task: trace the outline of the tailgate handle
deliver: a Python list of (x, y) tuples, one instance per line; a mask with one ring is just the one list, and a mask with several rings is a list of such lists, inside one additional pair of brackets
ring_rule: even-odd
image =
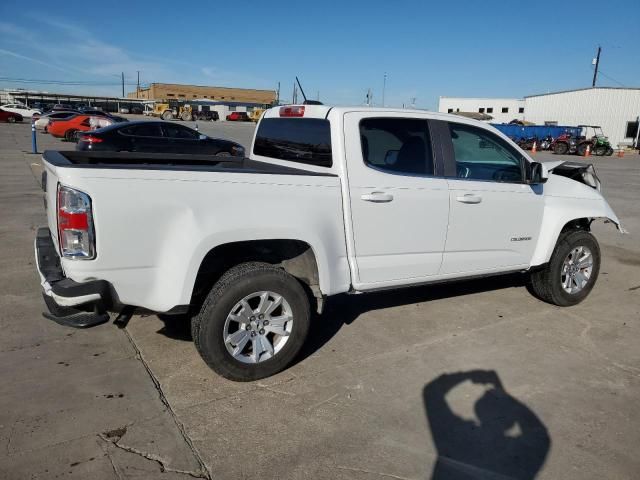
[(459, 202), (469, 204), (477, 204), (481, 202), (482, 201), (482, 197), (478, 195), (474, 194), (465, 194), (461, 196), (457, 196), (456, 199)]
[(390, 194), (382, 192), (376, 192), (372, 192), (367, 194), (362, 194), (361, 197), (362, 200), (377, 203), (382, 203), (391, 202), (394, 197)]

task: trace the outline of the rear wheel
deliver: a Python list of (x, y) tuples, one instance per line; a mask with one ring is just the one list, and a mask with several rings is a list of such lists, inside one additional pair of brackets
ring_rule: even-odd
[(162, 113), (162, 118), (163, 120), (168, 121), (173, 119), (173, 114), (171, 111), (167, 110)]
[(77, 141), (76, 137), (77, 133), (77, 130), (74, 129), (70, 129), (66, 131), (64, 135), (65, 140), (69, 142)]
[(605, 155), (607, 156), (611, 156), (614, 152), (613, 148), (609, 146), (606, 151)]
[(553, 150), (554, 154), (563, 155), (567, 153), (568, 151), (568, 145), (563, 142), (559, 142), (554, 145)]
[(16, 121), (15, 117), (11, 116), (10, 115), (7, 119), (7, 122), (10, 123), (15, 123)]
[(559, 238), (549, 263), (543, 268), (530, 274), (530, 287), (534, 295), (546, 302), (561, 306), (570, 306), (581, 302), (587, 297), (595, 284), (599, 273), (600, 263), (600, 249), (597, 241), (591, 233), (583, 230), (574, 230), (563, 233)]
[(306, 339), (310, 324), (310, 311), (308, 297), (300, 282), (283, 270), (265, 263), (249, 262), (237, 266), (226, 272), (214, 286), (205, 300), (200, 311), (192, 320), (192, 335), (197, 349), (208, 366), (223, 377), (238, 381), (250, 381), (270, 376), (284, 369), (292, 362)]

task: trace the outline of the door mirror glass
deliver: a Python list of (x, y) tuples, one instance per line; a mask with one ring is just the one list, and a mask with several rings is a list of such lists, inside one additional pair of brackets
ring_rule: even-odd
[(545, 166), (541, 163), (537, 162), (531, 162), (529, 165), (528, 184), (541, 184), (546, 182), (548, 178), (548, 171)]
[(397, 162), (399, 151), (400, 150), (388, 150), (386, 154), (384, 159), (384, 163), (387, 165), (393, 165)]
[(206, 140), (208, 137), (206, 135), (202, 134), (200, 134), (199, 137), (200, 140)]

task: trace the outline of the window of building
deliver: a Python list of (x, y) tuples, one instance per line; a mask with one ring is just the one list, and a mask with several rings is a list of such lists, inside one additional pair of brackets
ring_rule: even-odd
[(197, 95), (193, 94), (193, 98), (197, 98)]
[(169, 97), (173, 97), (176, 95), (172, 93), (167, 93), (166, 96)]
[(312, 118), (293, 119), (289, 118), (268, 118), (262, 120), (256, 135), (253, 154), (260, 155), (278, 159), (329, 167), (332, 165), (332, 159), (330, 125), (328, 120)]
[(502, 107), (501, 109), (501, 113), (509, 113), (509, 108), (507, 107)]
[(453, 113), (453, 108), (449, 108), (447, 111), (447, 113)]
[(458, 108), (456, 108), (456, 112), (460, 112), (460, 109)]
[(558, 125), (558, 121), (544, 121), (544, 125), (547, 126), (556, 126)]
[(519, 107), (518, 112), (519, 113), (524, 113), (524, 107)]
[(433, 161), (427, 121), (418, 119), (390, 118), (368, 118), (360, 121), (360, 131), (363, 159), (367, 165), (390, 173), (401, 174), (426, 175), (433, 175)]
[(225, 97), (223, 96), (220, 97), (221, 99), (225, 99)]
[(235, 97), (230, 97), (231, 100), (235, 100)]
[(626, 129), (625, 138), (631, 138), (635, 139), (638, 129), (639, 124), (636, 120), (636, 122), (627, 122)]
[(492, 107), (488, 107), (486, 110), (487, 113), (493, 113), (493, 109)]
[(208, 98), (208, 96), (206, 95), (204, 95), (203, 98)]
[(179, 94), (178, 97), (184, 98), (186, 96), (183, 94)]
[(509, 145), (499, 137), (483, 129), (463, 124), (449, 123), (457, 169), (457, 178), (503, 182), (522, 182), (521, 156)]
[(478, 109), (479, 114), (480, 113), (484, 113), (485, 112), (485, 108), (482, 108), (482, 107)]

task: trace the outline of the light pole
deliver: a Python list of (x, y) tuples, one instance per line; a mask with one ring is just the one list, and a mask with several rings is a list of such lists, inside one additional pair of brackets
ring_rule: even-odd
[(386, 106), (385, 105), (385, 98), (386, 82), (387, 74), (385, 71), (383, 79), (382, 102), (382, 107)]

